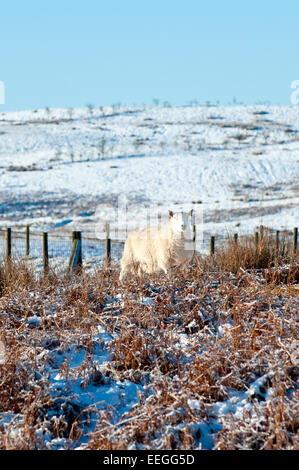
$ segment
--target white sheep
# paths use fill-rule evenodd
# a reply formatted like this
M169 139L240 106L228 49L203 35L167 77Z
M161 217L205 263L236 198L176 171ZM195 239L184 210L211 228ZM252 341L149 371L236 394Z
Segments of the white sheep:
M188 214L184 212L173 213L169 210L169 221L167 225L160 227L148 227L139 229L130 233L125 243L123 255L121 261L121 265L120 280L123 280L127 274L134 272L140 275L143 273L152 273L160 271L164 271L168 276L171 275L172 269L189 261L192 257L194 252L191 245L192 232L191 217L192 211Z

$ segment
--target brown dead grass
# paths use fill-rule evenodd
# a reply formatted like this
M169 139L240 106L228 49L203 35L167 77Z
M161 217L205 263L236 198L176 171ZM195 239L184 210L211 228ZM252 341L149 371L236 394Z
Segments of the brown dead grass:
M264 227L262 237L259 233L257 244L254 236L245 236L236 242L234 241L233 237L229 237L223 246L217 250L214 256L205 259L205 265L206 269L210 269L214 267L217 270L228 271L236 273L241 269L247 270L260 269L288 264L293 262L296 257L292 251L292 245L290 239L290 235L286 232L279 233L279 243L277 247L275 240L275 234L269 228Z
M222 252L217 252L213 258L199 259L192 265L177 271L171 280L159 275L129 280L125 285L118 281L119 269L116 265L103 267L93 274L84 273L72 277L53 275L37 278L27 264L14 262L0 266L1 291L0 304L0 339L5 345L5 362L0 365L0 413L14 413L15 417L9 426L0 425L0 449L38 449L49 448L53 439L63 437L70 448L75 446L83 431L83 426L92 410L83 409L68 395L52 397L46 371L53 358L52 352L61 353L60 375L75 382L81 377L87 385L91 379L100 387L109 380L129 380L142 386L145 392L139 393L139 403L121 417L108 407L97 411L97 423L90 435L87 449L200 449L205 441L205 427L212 435L214 449L298 449L298 318L298 280L299 272L298 253L295 257L285 248L278 254L269 238L257 249L252 240L239 241L238 246L231 240ZM94 334L100 324L114 336L110 344L112 359L100 369L93 360ZM249 407L244 408L242 416L233 413L215 414L214 408L230 400L232 392L246 395ZM70 346L86 351L86 359L76 372L70 367L68 353ZM36 325L28 322L31 318L39 320Z

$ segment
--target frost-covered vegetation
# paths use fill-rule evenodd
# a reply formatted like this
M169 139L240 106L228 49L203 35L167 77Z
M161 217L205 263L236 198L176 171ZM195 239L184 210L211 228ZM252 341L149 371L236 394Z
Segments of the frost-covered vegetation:
M298 449L298 418L299 406L298 373L298 287L299 272L298 255L294 255L288 246L278 253L270 237L257 248L251 238L239 240L238 245L232 240L212 257L199 257L189 266L174 273L170 280L162 274L130 279L124 283L119 282L119 266L114 264L69 277L59 272L37 278L28 261L2 263L0 269L0 354L0 449Z

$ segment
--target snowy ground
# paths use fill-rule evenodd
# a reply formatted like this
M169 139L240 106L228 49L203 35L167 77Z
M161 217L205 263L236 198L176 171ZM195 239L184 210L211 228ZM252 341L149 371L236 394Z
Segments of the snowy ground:
M206 240L210 234L225 236L229 233L251 233L260 223L276 229L291 229L298 224L299 180L299 112L296 106L241 106L229 107L199 106L194 107L126 107L36 110L34 111L0 113L0 227L32 225L36 229L67 233L75 229L89 236L103 238L103 228L106 221L110 222L114 239L125 239L125 231L146 223L148 213L153 220L159 211L165 221L169 209L195 209L197 230ZM127 203L127 216L123 210Z
M0 343L0 388L1 398L0 421L0 448L59 449L125 448L131 450L156 449L214 449L222 443L227 449L297 448L298 442L296 411L298 416L298 344L295 313L298 302L289 285L280 285L277 293L269 291L262 274L241 274L238 279L231 275L197 276L163 284L142 281L122 290L111 274L105 277L99 276L83 282L76 278L69 286L62 282L54 286L30 285L0 299L0 318L2 333ZM225 431L229 435L222 441L218 441L218 434ZM235 295L236 303L230 308Z
M82 230L84 236L104 238L103 224L110 221L113 240L124 240L126 231L146 223L148 215L152 218L159 212L166 221L168 210L195 209L198 235L202 229L205 241L210 234L225 236L229 233L250 234L260 223L275 229L291 229L298 224L299 178L299 113L296 107L270 107L260 106L214 107L200 106L196 107L154 107L39 110L0 114L0 228L11 227L20 230L29 223L33 230L68 236L71 230ZM90 375L86 382L78 373L87 361L85 349L72 345L68 348L49 343L39 350L36 345L34 352L41 378L34 376L34 380L48 379L50 395L57 400L59 406L78 406L80 410L96 405L98 411L111 407L119 417L140 402L140 394L152 390L129 380ZM246 410L255 413L251 400L252 394L263 393L263 402L271 402L271 388L261 392L264 381L270 377L266 374L254 375L247 391L229 390L227 400L214 402L210 412L216 417L200 424L194 434L201 436L197 444L206 449L213 448L213 434L220 429L218 416L231 414L236 418ZM21 318L20 326L26 330L42 328L45 320L63 325L65 311L57 305L57 299L40 313L37 294L37 310L28 308L28 318ZM103 326L93 332L93 364L103 371L111 359L110 341L116 338ZM0 424L16 438L21 417L13 412L1 413ZM227 336L231 324L219 324L215 320L204 319L205 324L215 327L215 338ZM87 259L103 258L104 247L91 242L84 253ZM67 439L58 438L56 443L41 430L43 444L52 448L67 448ZM50 244L55 253L56 265L62 264L70 253L70 242L59 250ZM106 300L105 308L116 313L122 308L122 297L118 295ZM188 352L188 336L179 329L172 348L179 347ZM32 241L32 256L36 259L41 251L41 239ZM194 415L200 412L200 402L191 398L187 405ZM151 297L141 296L141 305L157 306ZM16 300L16 314L8 317L14 323L24 299ZM31 346L24 341L24 361ZM36 294L29 292L26 299L28 306ZM13 306L9 304L3 310L4 319ZM85 433L78 445L83 447L88 440ZM59 403L59 396L69 397L70 402ZM65 362L69 365L70 379L62 366ZM118 245L114 257L119 258L121 252ZM195 336L194 349L199 341ZM127 214L122 210L127 203ZM191 322L188 331L193 329Z

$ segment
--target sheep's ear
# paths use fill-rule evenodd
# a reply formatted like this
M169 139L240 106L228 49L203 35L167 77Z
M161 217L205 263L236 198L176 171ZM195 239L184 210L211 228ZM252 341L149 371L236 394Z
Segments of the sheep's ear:
M173 212L169 210L169 218L172 218L173 216Z

